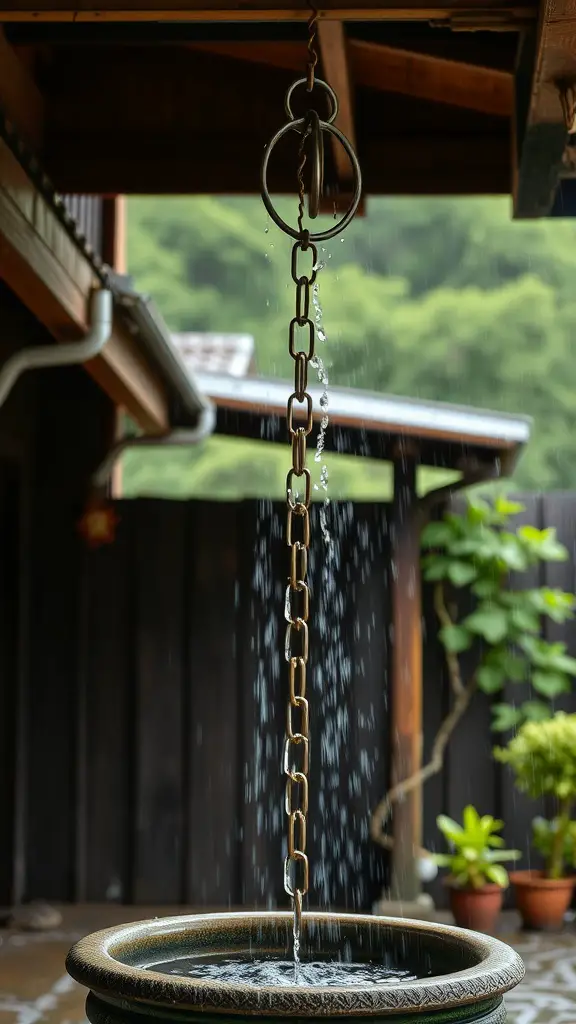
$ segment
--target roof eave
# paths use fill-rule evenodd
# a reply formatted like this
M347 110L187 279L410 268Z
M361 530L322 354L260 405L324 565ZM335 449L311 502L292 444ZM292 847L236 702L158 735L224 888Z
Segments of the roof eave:
M212 404L204 394L195 377L186 366L171 340L171 333L155 303L150 297L136 290L131 277L113 273L111 277L111 284L117 303L129 321L131 331L137 334L146 350L147 355L155 365L167 387L170 412L170 424L173 429L193 427Z

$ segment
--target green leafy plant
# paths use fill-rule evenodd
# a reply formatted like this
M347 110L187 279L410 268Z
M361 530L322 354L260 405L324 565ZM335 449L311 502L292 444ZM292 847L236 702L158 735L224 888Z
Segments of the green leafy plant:
M541 721L551 716L551 701L570 690L572 677L576 676L576 659L568 657L565 644L547 642L539 637L543 617L560 624L574 616L576 598L573 594L547 587L510 589L509 572L523 573L543 562L567 560L568 552L556 539L555 530L523 525L512 531L509 526L510 518L524 510L520 504L499 495L493 502L480 500L470 501L464 514L447 513L442 521L429 524L422 533L424 579L434 584L435 607L440 624L439 637L444 648L453 689L457 696L464 687L458 657L480 640L478 661L465 687L469 695L477 688L492 696L502 691L507 683L530 681L535 696L516 705L502 702L493 704L493 728L501 732L518 726L525 720ZM448 605L447 587L470 590L475 600L475 608L462 617Z
M446 748L453 733L478 689L495 699L508 683L529 682L533 692L529 698L515 703L493 700L493 728L501 733L520 726L524 721L544 722L552 716L554 699L569 691L576 672L576 659L568 656L565 644L545 641L539 636L544 618L560 624L575 616L576 595L548 587L510 588L509 576L512 571L517 576L543 563L566 561L569 552L557 539L554 530L525 525L512 529L511 520L524 510L522 505L500 494L490 499L476 497L469 500L463 513L447 512L441 521L429 523L421 534L423 576L434 587L434 606L439 624L439 638L443 646L451 692L451 705L433 741L430 760L415 773L394 786L379 803L371 818L371 838L389 850L393 841L384 829L393 805L442 770ZM457 593L466 591L472 598L473 607L466 612L458 611ZM460 656L470 650L471 667L465 675Z
M550 823L538 818L534 833L535 843L546 858L545 875L553 880L562 877L567 866L574 867L574 845L576 834L576 824L570 819L576 799L576 714L569 715L559 712L553 718L543 722L525 722L505 748L496 748L494 754L500 762L509 765L514 773L517 788L535 799L547 795L554 798L558 807L558 813Z
M508 873L501 863L516 860L520 855L520 851L504 849L504 840L498 834L503 827L503 822L487 815L481 817L473 806L467 806L464 811L462 825L445 815L440 815L437 819L438 827L452 849L449 854L435 854L433 858L438 866L448 868L450 880L459 888L479 888L488 883L493 883L504 889L509 885Z

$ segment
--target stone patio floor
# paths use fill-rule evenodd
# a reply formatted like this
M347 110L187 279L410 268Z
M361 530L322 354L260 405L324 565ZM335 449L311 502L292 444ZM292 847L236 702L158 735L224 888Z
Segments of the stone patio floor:
M6 929L0 930L0 1024L85 1024L84 991L69 978L63 968L67 951L76 940L91 931L128 921L176 913L175 909L85 905L64 908L62 924L58 930L44 933L27 933ZM576 925L568 926L563 934L552 936L523 934L516 931L516 921L514 915L504 915L501 936L518 950L525 961L527 972L525 983L507 997L510 1024L576 1024ZM181 912L190 912L186 907Z

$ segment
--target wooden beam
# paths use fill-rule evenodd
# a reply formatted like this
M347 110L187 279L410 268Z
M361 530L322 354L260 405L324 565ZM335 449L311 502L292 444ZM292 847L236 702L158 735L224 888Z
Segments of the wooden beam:
M350 83L350 73L357 86L472 110L490 115L509 117L513 110L513 76L507 72L358 40L348 39L349 70L345 69L343 25L333 22L326 22L319 26L319 38L331 39L330 56L325 58L328 47L322 47L322 60L326 77L337 93L341 102L341 120L339 126L346 135L353 130L352 103ZM273 41L248 43L224 42L207 42L187 44L190 48L240 60L298 72L305 66L305 46L299 42ZM345 175L348 163L345 157L340 157ZM330 82L331 75L336 83Z
M561 174L568 133L562 108L558 86L560 82L576 83L576 9L572 0L541 0L539 24L536 31L524 38L519 57L516 75L515 162L513 183L514 213L519 218L546 216L552 211L555 193Z
M0 108L4 114L14 125L20 135L32 151L38 152L42 146L44 126L44 104L42 96L31 77L27 68L22 64L14 50L7 41L0 25Z
M157 0L107 0L103 3L85 3L80 10L76 0L37 0L34 4L26 0L1 0L0 5L0 22L32 22L96 22L100 24L113 21L130 22L152 21L157 22L275 22L279 21L306 22L310 12L304 2L298 6L286 6L285 0L253 0L248 4L241 0L172 0L169 9L160 8ZM363 0L362 6L345 5L339 0L326 0L319 12L319 20L330 19L347 22L373 21L408 22L450 22L453 17L463 19L467 29L510 27L516 29L535 20L535 5L531 3L508 7L499 0L477 0L464 7L456 0L442 4L410 3L404 7L384 7L382 0Z
M446 104L490 115L510 117L513 107L513 76L505 71L472 65L425 54L408 51L374 43L355 40L349 45L353 74L358 84L372 89L400 94L427 101Z
M354 103L347 48L346 32L342 22L324 20L317 25L323 76L338 97L339 109L335 124L348 139L356 151L356 136L354 118ZM337 179L338 192L351 191L351 168L349 160L342 146L336 139L332 138L332 150Z
M420 557L420 519L416 489L417 458L405 446L394 460L394 493L392 511L391 536L393 570L391 576L393 635L391 677L391 786L396 785L419 770L422 762L422 619ZM417 856L422 843L422 791L415 790L394 806L392 817L393 848L390 894L393 901L415 901L421 888L417 872Z
M71 239L50 206L37 191L7 146L0 140L0 276L59 343L75 340L87 332L89 302L92 290L98 285L91 265ZM129 413L144 430L159 434L170 428L166 395L162 384L146 361L134 340L119 322L115 322L112 335L101 355L86 365L86 369L115 403L124 405Z
M128 139L113 135L98 147L95 139L78 147L74 140L55 136L46 159L50 174L67 188L84 193L103 191L110 193L162 195L190 194L255 195L259 189L261 139L235 137L224 141L207 135L196 135L194 149L190 149L184 137L177 147L151 137L145 149L138 150ZM408 138L392 134L379 139L367 139L361 144L359 155L366 195L444 195L507 194L510 186L510 142L507 132L495 137L477 136L470 132L456 136L436 134ZM289 159L276 169L272 181L275 194L295 195L293 163Z

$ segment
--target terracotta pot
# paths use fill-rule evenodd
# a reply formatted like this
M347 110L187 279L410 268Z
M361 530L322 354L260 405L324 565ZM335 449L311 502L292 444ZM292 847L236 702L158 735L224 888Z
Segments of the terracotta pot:
M204 966L231 962L250 964L255 959L285 961L291 954L292 914L248 912L160 919L123 926L89 936L76 945L68 956L67 967L70 975L90 990L86 1015L92 1024L210 1024L218 1013L223 1024L240 1018L260 1018L261 1024L277 1024L285 1018L298 1018L301 1024L316 1024L329 1018L368 1018L374 1024L503 1024L506 1014L502 996L521 981L525 970L518 954L497 939L449 926L363 915L304 914L301 961L340 960L344 952L356 963L377 963L412 974L380 985L368 981L346 986L276 982L249 983L248 975L222 981ZM173 968L180 960L186 966L180 971Z
M544 878L543 871L525 870L510 873L510 878L515 890L516 904L526 928L534 930L558 930L562 928L565 914L570 904L576 882L576 878L572 877L557 879Z
M503 897L503 888L494 884L487 884L479 888L472 888L460 889L454 886L450 886L450 905L456 924L461 927L472 929L479 932L493 933L502 907Z

